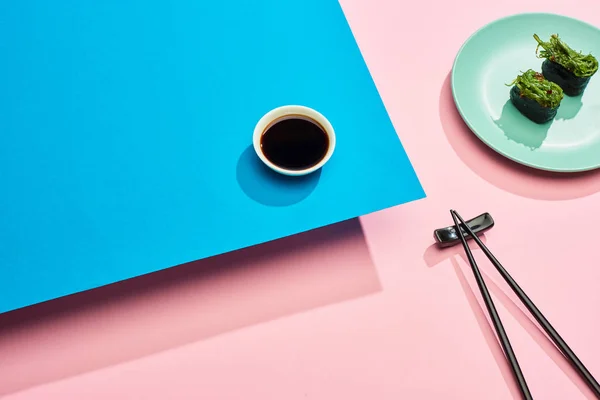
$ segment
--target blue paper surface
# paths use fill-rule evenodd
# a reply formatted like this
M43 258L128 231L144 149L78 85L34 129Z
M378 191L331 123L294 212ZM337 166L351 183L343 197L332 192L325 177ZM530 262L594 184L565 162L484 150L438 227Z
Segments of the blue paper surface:
M319 227L424 197L424 193L391 123L337 0L178 1L92 0L49 1L19 0L0 3L0 313L10 310ZM323 170L304 178L287 178L271 172L261 164L251 148L253 128L260 117L275 106L298 104L315 108L330 120L338 135L335 153Z

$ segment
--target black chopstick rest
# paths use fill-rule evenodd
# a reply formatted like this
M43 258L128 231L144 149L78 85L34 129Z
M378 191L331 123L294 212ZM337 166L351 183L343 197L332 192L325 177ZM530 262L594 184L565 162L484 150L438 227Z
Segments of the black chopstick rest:
M454 226L450 226L434 230L434 237L439 247L450 247L461 243L461 241ZM494 221L491 215L487 212L465 222L474 234L480 235L494 226ZM461 227L461 231L466 239L471 239L468 233Z

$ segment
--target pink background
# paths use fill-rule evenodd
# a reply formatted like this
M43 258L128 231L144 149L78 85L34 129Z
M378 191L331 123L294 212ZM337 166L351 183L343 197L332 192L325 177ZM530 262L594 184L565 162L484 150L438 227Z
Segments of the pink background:
M390 114L428 195L427 199L268 244L143 277L0 316L0 396L7 400L54 399L317 399L518 399L518 394L460 247L441 251L433 247L432 230L451 224L450 207L468 218L488 210L498 223L485 240L594 375L600 379L600 297L595 226L600 225L600 172L558 178L514 165L487 149L470 134L452 106L448 76L456 51L472 32L493 19L518 12L539 11L563 13L600 26L600 3L596 0L540 0L405 2L394 0L342 0L342 4ZM480 251L475 252L535 398L570 400L595 398L530 318ZM478 193L472 199L464 191Z

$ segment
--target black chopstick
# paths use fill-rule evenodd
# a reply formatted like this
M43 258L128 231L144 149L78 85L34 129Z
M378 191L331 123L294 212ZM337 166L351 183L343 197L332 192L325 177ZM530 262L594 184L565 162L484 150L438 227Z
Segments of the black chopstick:
M529 400L533 399L518 362L499 316L489 292L466 240L459 227L458 215L451 209L451 214L455 224L455 228L462 243L476 280L500 341L505 354L509 361L513 373L518 384L523 398Z
M600 399L600 385L554 328L520 287L491 252L483 243L476 234L475 235L462 218L456 211L452 210L453 218L456 216L460 222L463 228L475 241L518 297L523 303L566 358L577 371L596 396ZM462 238L463 235L458 234ZM466 242L463 237L463 241Z

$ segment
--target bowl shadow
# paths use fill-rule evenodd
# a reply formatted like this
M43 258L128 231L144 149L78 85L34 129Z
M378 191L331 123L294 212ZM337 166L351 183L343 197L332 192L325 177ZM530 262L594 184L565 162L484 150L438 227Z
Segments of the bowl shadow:
M600 191L600 170L574 173L556 173L534 169L511 160L501 155L490 148L477 137L464 122L456 108L451 89L451 78L449 73L442 86L439 101L439 111L441 123L448 142L462 162L483 179L501 189L513 194L528 198L553 201L574 199L588 196ZM542 131L529 145L534 147L546 137ZM575 105L573 110L565 110L568 114L560 117L565 119L578 111ZM512 140L519 140L516 135L511 135Z
M256 154L252 145L250 145L243 151L238 160L236 171L237 182L242 190L248 197L261 204L274 207L283 207L292 205L298 203L308 197L315 189L320 179L321 173L321 168L310 174L301 176L288 176L280 174L272 170L263 163Z

